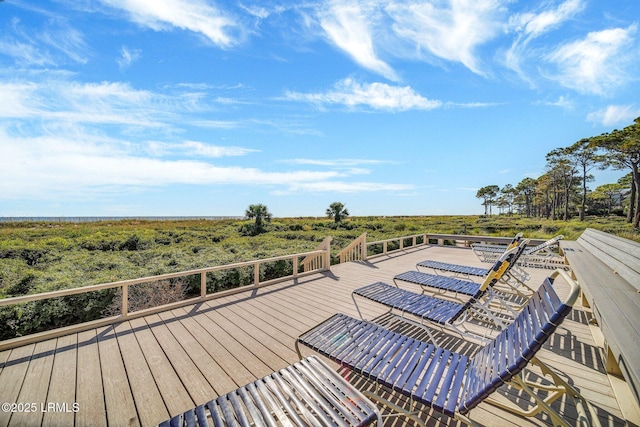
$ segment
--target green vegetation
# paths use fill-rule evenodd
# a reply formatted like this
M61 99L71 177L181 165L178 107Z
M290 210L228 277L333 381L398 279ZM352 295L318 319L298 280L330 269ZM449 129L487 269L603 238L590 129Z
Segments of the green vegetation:
M255 235L246 234L246 227L254 225L252 221L231 220L211 221L119 221L77 224L73 223L0 223L0 298L51 291L156 275L314 250L325 237L333 236L332 251L334 255L362 233L367 232L370 241L423 233L435 233L512 236L521 230L526 237L545 239L560 233L568 239L576 239L585 227L592 227L640 242L640 233L621 217L587 217L586 221L555 221L514 216L500 215L496 216L354 217L337 223L332 219L299 218L275 219L262 223L263 233ZM115 290L102 291L4 307L0 308L0 339L94 319L113 309L112 301L118 298ZM211 274L206 284L211 292L250 283L253 275L251 267ZM266 279L291 274L291 262L279 261L262 265L261 274ZM188 295L198 291L199 277L186 278L183 291Z
M594 137L584 138L568 147L554 149L546 155L547 164L545 173L536 179L526 178L514 187L509 183L502 188L496 185L490 185L480 188L476 194L485 208L485 214L492 214L492 207L496 206L501 212L516 212L529 216L550 219L568 219L577 217L584 222L586 215L596 215L625 214L628 222L633 224L634 228L640 228L640 116L630 126ZM609 168L629 171L616 183L604 184L591 191L586 184L594 179L589 172L596 167L602 169Z
M349 215L349 213L344 204L340 202L332 202L327 210L326 209L326 214L329 218L333 218L335 223L339 223Z
M254 219L254 225L245 225L242 230L244 234L251 235L257 235L262 233L266 231L265 224L270 222L272 218L272 214L268 210L267 206L260 204L252 204L246 209L245 214L246 219Z

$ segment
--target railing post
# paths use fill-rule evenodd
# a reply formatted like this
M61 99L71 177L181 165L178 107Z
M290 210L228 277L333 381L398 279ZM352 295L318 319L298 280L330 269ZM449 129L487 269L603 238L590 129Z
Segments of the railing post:
M299 262L298 256L294 256L293 261L293 276L294 278L298 276Z
M127 318L128 316L128 285L123 285L122 288L122 303L121 314L123 318Z
M201 274L201 297L205 297L207 292L206 291L206 272L203 271Z
M368 260L367 259L367 241L366 236L367 238L367 234L366 231L363 235L363 239L361 243L361 259L364 261Z
M331 262L331 243L330 245L332 238L330 237L326 237L323 243L325 247L325 263L324 270L330 270Z
M258 286L260 282L259 269L260 262L256 262L254 265L254 286Z

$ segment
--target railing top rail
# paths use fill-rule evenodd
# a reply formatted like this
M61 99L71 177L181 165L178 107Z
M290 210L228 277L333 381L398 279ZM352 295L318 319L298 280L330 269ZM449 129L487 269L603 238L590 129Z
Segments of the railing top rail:
M425 236L425 232L420 234L410 235L380 240L369 242L367 242L367 245L371 245L378 244L386 242L397 241L401 239L406 239L410 238L417 237Z
M438 239L477 242L502 243L508 243L514 238L510 237L484 236L478 235L447 234L435 233L419 233L421 234L410 235L374 241L367 242L367 246L404 239L426 236L427 239ZM531 244L537 244L543 242L543 239L531 239Z
M360 243L366 238L367 233L365 232L355 239L348 245L339 252L338 255L339 255L352 249Z
M248 261L184 271L159 275L113 282L48 292L0 299L0 307L15 304L85 293L149 282L205 273L249 266L259 263L265 263L313 255L320 255L326 252L322 250L315 250L313 251Z

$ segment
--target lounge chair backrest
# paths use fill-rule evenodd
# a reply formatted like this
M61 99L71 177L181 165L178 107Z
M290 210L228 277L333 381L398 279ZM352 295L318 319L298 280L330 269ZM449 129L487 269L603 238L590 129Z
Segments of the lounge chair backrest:
M573 303L578 296L579 288L573 284L569 298L564 303L559 299L553 287L553 278L547 278L512 323L472 357L468 366L460 412L464 413L469 411L496 389L521 371L571 310Z
M518 245L522 239L523 233L517 233L512 240L508 245L506 250L512 249Z
M513 255L509 260L508 264L504 270L503 275L508 274L511 269L515 266L520 257L525 253L526 253L526 249L530 241L528 238L524 240L519 240L518 244L513 248L517 248L516 252Z
M529 240L525 240L518 246L508 250L495 262L476 293L472 296L449 322L454 322L461 316L485 294L489 288L496 284L510 268L515 262L526 246Z
M558 241L564 238L564 236L562 235L558 235L534 247L530 248L525 252L528 254L535 253L539 251L548 247L550 247L558 243Z
M528 244L529 240L520 241L515 247L506 250L494 264L485 278L480 288L481 291L485 291L503 277L511 269L525 249Z

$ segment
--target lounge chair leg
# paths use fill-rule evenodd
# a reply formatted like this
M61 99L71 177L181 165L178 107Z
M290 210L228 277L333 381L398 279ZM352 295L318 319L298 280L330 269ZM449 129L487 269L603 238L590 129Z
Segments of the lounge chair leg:
M563 388L570 398L574 401L578 415L579 424L589 426L602 427L594 407L576 389L565 381L550 368L536 357L531 359L531 363L538 366L544 375L549 375L557 386ZM585 405L589 412L591 420L590 422L585 409Z
M550 406L553 402L565 394L574 401L578 415L578 419L579 425L586 426L602 427L594 408L575 388L571 386L541 361L535 357L529 362L538 366L542 371L543 375L551 377L553 385L545 385L534 383L524 380L521 374L513 377L507 384L528 394L537 404L528 410L524 410L516 406L490 399L486 399L486 402L524 417L532 417L541 412L545 412L551 419L555 426L570 427L569 423L563 419L561 415ZM548 393L547 397L543 399L532 390L534 388L547 391ZM591 416L591 422L584 409L585 405L587 407Z
M469 426L474 427L478 427L479 425L468 417L464 415L457 413L456 412L455 419L464 423Z
M375 393L368 391L364 391L363 394L368 398L375 401L380 404L388 408L396 414L384 415L382 417L403 416L412 419L417 424L422 427L426 427L425 422L418 417L419 412L411 410L407 411L406 409L399 406L395 404Z

